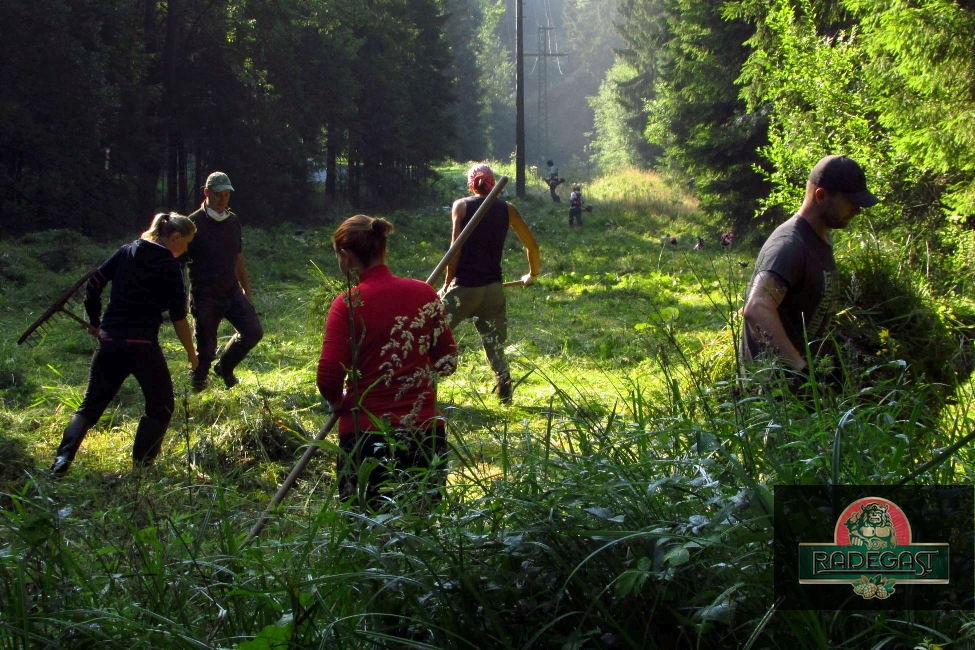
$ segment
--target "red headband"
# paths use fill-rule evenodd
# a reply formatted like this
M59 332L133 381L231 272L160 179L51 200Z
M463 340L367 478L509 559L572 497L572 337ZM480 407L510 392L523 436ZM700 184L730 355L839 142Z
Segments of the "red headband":
M493 173L489 166L485 164L479 164L472 167L468 173L468 184L471 190L477 192L489 193L492 190L496 183Z

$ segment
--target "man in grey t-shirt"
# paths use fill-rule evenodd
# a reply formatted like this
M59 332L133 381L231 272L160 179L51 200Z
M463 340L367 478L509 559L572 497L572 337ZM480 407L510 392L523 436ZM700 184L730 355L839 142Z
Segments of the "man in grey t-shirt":
M876 205L880 200L867 189L864 172L858 163L845 156L833 155L822 158L813 169L807 182L804 200L797 214L777 228L763 246L756 262L743 310L744 324L740 350L742 361L751 361L767 351L775 354L796 372L806 372L806 346L808 342L815 354L831 318L835 315L839 293L832 247L831 230L845 228L861 209Z

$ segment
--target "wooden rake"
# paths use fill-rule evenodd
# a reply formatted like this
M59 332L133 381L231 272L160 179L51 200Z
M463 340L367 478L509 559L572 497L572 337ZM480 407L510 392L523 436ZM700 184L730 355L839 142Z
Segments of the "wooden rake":
M68 309L67 304L73 299L78 299L77 292L99 271L96 267L88 272L70 288L63 293L21 336L18 340L18 345L28 341L33 342L33 338L46 331L46 329L57 316L66 316L80 324L91 334L97 336L98 330L85 320Z

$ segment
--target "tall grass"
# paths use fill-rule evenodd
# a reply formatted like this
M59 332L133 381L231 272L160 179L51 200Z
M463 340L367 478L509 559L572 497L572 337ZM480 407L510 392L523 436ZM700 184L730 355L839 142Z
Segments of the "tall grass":
M907 414L889 410L850 417L842 396L811 414L801 403L756 398L714 407L699 421L676 416L666 393L642 393L634 386L626 406L596 416L572 390L558 390L542 429L503 426L476 436L455 430L453 474L447 501L430 515L415 514L408 499L376 515L341 509L330 482L296 497L253 548L239 545L261 504L234 489L235 476L215 466L208 484L167 485L166 474L117 478L110 501L94 493L59 494L60 486L32 480L10 499L4 514L2 593L5 604L0 635L6 647L122 647L137 639L147 647L275 647L277 641L296 647L418 647L463 648L596 647L614 648L737 647L760 640L760 647L858 647L864 635L886 634L906 645L930 638L933 629L948 639L964 633L967 617L917 613L911 626L894 622L895 615L864 619L854 612L791 614L772 610L769 487L771 481L869 483L897 479L907 462L884 464L892 445L906 455L909 444L880 422L885 414L909 427ZM484 442L494 445L492 470L484 471Z
M0 527L0 647L7 648L559 648L907 648L973 644L972 616L961 612L788 612L777 609L772 590L772 485L969 481L974 466L969 447L951 448L972 430L972 384L959 385L941 410L930 405L945 394L893 358L854 374L840 387L795 398L775 376L761 393L733 381L737 300L743 280L736 251L694 256L687 247L661 250L651 234L691 219L669 211L624 218L626 199L602 199L584 231L562 234L562 210L542 198L524 204L543 245L543 272L536 292L509 293L513 365L523 380L511 410L493 403L476 334L460 329L462 368L439 388L453 445L447 498L430 512L408 493L378 512L357 512L339 501L332 476L335 448L327 443L254 545L242 541L308 436L324 418L312 385L325 306L338 289L324 232L270 231L254 249L274 251L267 262L250 257L259 312L273 323L265 340L243 366L238 389L182 396L159 463L146 472L128 473L125 459L140 400L135 387L122 395L113 422L99 425L68 478L55 483L40 469L68 415L66 392L83 381L87 358L64 351L86 345L55 336L31 353L4 347L17 378L4 389ZM416 244L422 266L443 226L441 213L412 214L398 233ZM624 236L634 257L645 254L646 265L618 255ZM525 262L515 248L505 268ZM405 247L395 263L411 264Z

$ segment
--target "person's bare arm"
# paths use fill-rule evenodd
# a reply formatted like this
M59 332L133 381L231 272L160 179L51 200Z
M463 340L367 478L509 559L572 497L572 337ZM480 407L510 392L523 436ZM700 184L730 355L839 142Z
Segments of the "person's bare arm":
M451 214L452 220L452 226L451 247L462 232L461 221L466 215L466 201L462 200L458 200L453 203ZM444 290L449 285L455 276L456 272L456 265L461 250L457 250L448 262L446 269L444 284Z
M243 290L245 296L249 301L253 302L250 289L243 253L238 253L236 261L235 270L236 277Z
M193 341L190 327L186 319L185 318L172 322L178 338L185 349L191 369L196 369L198 365L198 360Z
M515 206L509 203L508 208L509 224L525 247L529 265L529 273L521 278L526 286L531 284L540 271L540 251L535 237Z
M805 357L796 348L789 339L777 310L788 290L787 284L776 274L766 271L756 276L750 293L747 298L743 313L746 326L758 340L768 340L770 344L785 361L796 370L804 370L807 364Z

